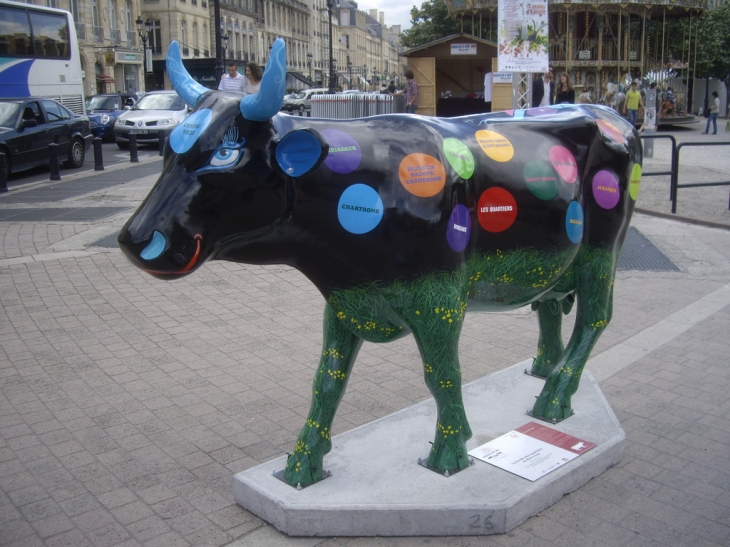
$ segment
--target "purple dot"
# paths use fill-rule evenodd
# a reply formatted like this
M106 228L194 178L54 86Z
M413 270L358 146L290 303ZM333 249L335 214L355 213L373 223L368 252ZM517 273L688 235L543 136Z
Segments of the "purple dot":
M342 131L333 129L327 129L320 132L326 140L329 146L329 152L327 158L323 161L331 170L337 173L344 174L352 172L359 166L362 158L361 148L355 139L348 134Z
M453 250L457 252L463 251L469 243L471 230L471 218L468 210L466 206L459 204L454 207L450 217L446 235L448 243Z
M617 176L606 170L602 170L594 174L592 186L594 197L599 206L605 209L612 209L618 204L620 197L620 191Z

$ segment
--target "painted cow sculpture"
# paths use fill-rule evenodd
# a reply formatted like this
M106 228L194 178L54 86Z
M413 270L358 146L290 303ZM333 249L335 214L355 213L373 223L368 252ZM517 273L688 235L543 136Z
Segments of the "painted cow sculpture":
M437 403L436 435L427 466L450 474L469 465L465 443L472 436L462 403L458 343L464 315L467 310L501 311L531 304L538 314L540 335L532 372L547 379L532 412L535 417L560 420L571 415L571 401L590 351L611 319L613 285L617 258L630 221L641 175L641 145L634 128L612 111L599 106L562 106L444 119L405 115L387 115L354 120L309 119L279 114L285 83L285 47L280 39L275 45L258 94L243 97L237 93L207 90L192 80L183 67L176 42L171 45L166 65L175 89L195 111L171 133L160 179L118 237L123 252L134 265L162 279L180 278L212 259L258 264L289 264L310 279L326 298L323 349L316 375L310 412L283 475L290 484L309 484L322 478L324 456L331 448L331 425L362 341L389 342L412 332L422 355L426 383ZM561 341L561 319L577 298L577 320L567 349Z

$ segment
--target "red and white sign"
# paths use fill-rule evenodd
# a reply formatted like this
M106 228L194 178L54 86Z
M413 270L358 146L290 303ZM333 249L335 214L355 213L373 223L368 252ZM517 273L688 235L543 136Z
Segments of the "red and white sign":
M456 44L451 44L451 55L477 55L477 44L473 43Z
M532 422L526 424L468 452L469 455L531 481L535 481L576 458L596 446L595 443L585 441L543 425Z

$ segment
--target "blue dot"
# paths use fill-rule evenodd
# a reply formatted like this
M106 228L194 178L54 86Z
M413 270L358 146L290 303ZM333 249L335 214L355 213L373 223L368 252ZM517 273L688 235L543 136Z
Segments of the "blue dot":
M380 222L383 215L383 203L377 192L372 188L363 184L354 184L346 189L341 196L338 205L338 218L343 228L352 234L362 234L372 231Z
M581 205L576 201L572 201L568 207L565 222L567 234L571 242L576 244L581 243L584 229L584 214Z

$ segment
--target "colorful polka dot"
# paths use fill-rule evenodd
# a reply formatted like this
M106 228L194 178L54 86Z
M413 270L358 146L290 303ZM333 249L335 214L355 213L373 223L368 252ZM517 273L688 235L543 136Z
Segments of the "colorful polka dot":
M379 224L383 216L383 202L375 189L363 184L354 184L346 189L341 196L338 205L338 218L344 229L353 234L363 234L371 231Z
M593 194L598 205L605 209L612 209L618 204L620 197L620 191L617 176L606 170L601 170L594 175L592 184Z
M360 164L362 157L361 147L353 137L347 133L334 129L327 129L320 132L329 145L329 150L328 155L324 162L332 171L342 174L346 174L354 171Z
M637 201L640 187L642 172L642 168L640 164L634 164L631 173L629 188L629 194L632 200Z
M562 179L571 184L576 181L578 174L578 168L576 160L572 153L564 146L557 145L550 148L549 152L549 156L553 166Z
M455 252L460 252L464 250L469 243L471 232L471 220L469 212L466 206L459 204L454 207L450 217L446 235L448 243Z
M558 181L556 173L551 166L546 163L541 161L534 160L529 162L524 166L523 175L528 188L537 198L544 200L550 200L557 194L558 186Z
M468 179L473 175L475 166L475 160L469 148L460 141L454 138L446 138L443 142L443 149L447 160L456 173L463 179Z
M446 181L446 174L443 166L440 161L430 155L417 153L407 155L401 162L399 168L399 177L402 185L411 193L420 197L431 197L442 191Z
M568 237L572 243L577 244L581 242L584 229L584 215L582 207L577 201L574 201L569 204L566 214L565 224Z
M627 140L623 133L614 125L610 122L600 119L595 119L601 133L608 138L620 144L627 144Z
M495 187L487 190L480 196L478 203L478 212L477 216L479 223L484 230L494 233L502 232L512 226L517 216L517 205L515 200L511 193L501 188Z
M511 142L504 136L496 132L488 130L480 130L475 133L475 137L479 145L487 156L497 162L506 162L512 159L514 155L514 148Z

